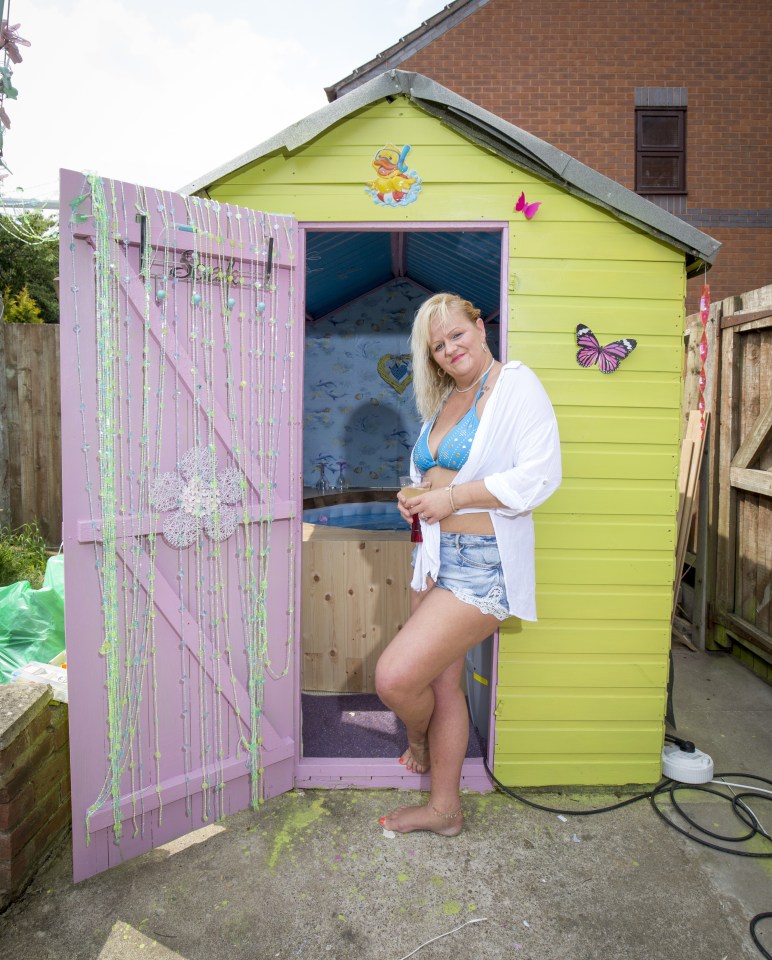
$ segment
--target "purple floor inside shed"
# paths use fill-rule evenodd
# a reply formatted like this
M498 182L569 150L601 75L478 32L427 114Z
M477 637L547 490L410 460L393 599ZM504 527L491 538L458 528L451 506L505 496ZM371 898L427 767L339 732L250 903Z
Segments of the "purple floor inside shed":
M337 757L352 758L399 757L407 746L404 726L392 712L385 707L376 694L312 694L302 693L302 705L303 757ZM466 756L470 758L483 756L480 741L470 721L470 733Z

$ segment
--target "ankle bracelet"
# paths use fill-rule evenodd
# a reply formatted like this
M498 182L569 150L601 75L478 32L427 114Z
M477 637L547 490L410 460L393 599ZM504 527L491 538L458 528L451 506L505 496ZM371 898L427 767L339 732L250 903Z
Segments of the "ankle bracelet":
M430 803L429 806L432 812L439 817L443 819L450 820L456 819L458 817L463 813L462 809L460 807L457 811L450 813L445 813L438 810L434 805Z

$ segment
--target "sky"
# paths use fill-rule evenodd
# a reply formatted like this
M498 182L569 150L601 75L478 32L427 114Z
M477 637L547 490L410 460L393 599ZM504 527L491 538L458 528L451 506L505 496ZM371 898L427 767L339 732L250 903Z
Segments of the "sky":
M369 0L211 0L20 0L5 0L5 13L31 47L19 47L24 61L11 67L18 99L4 101L12 126L4 134L3 159L12 172L0 185L0 194L10 198L56 200L60 167L91 172L110 178L175 190L249 149L328 102L324 90L404 36L447 5L443 0L393 0L387 5Z

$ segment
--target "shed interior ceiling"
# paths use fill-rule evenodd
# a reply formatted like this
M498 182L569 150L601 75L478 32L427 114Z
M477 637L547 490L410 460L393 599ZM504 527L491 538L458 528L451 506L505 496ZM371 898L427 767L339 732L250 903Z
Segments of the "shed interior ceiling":
M318 320L395 278L407 278L431 293L448 292L459 294L479 308L484 319L498 319L501 293L501 231L460 230L432 231L431 230L309 230L306 235L306 314L309 319Z

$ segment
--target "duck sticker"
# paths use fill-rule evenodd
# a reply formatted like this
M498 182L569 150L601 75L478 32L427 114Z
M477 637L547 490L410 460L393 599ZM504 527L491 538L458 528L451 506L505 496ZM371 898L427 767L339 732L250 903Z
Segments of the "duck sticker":
M391 143L379 149L372 160L372 166L376 173L376 178L367 183L366 192L373 198L373 202L379 205L395 206L404 206L417 200L421 189L422 180L416 171L408 168L406 157L411 148L410 144L403 146L401 150Z

